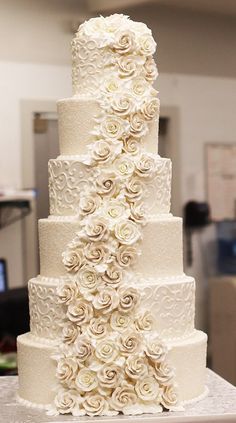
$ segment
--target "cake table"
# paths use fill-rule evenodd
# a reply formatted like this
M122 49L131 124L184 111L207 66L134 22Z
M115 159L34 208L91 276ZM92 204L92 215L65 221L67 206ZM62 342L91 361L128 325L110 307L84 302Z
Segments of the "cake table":
M13 376L0 378L0 423L53 423L80 422L118 423L136 422L145 423L186 423L205 422L203 423L218 422L222 423L229 422L236 422L236 388L210 370L207 373L209 393L207 397L199 402L191 405L186 406L184 412L166 412L154 415L103 417L86 417L58 416L55 417L47 416L44 411L34 409L22 406L17 403L16 396L17 387L18 383L17 378Z

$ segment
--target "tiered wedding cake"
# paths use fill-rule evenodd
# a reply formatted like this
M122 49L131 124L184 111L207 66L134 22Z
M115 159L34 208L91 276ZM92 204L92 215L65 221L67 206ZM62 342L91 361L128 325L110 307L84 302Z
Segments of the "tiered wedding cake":
M101 17L90 20L81 25L72 43L74 97L58 101L60 156L49 162L50 217L39 221L41 275L29 281L31 332L18 337L19 398L27 404L48 407L51 413L82 415L100 415L153 413L166 409L175 409L181 402L200 398L205 390L206 335L194 329L194 279L183 274L182 253L182 220L170 214L171 161L157 155L157 145L159 102L153 83L158 73L152 56L157 48L151 33L145 24L134 22L124 15L113 15L106 18Z

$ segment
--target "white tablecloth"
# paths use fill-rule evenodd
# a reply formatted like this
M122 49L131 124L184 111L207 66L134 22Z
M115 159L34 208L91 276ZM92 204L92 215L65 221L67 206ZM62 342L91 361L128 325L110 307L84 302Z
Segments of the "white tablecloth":
M232 422L236 423L236 388L208 369L207 381L209 392L208 396L204 399L194 404L185 406L185 412L166 412L155 415L130 416L102 417L97 417L91 418L83 417L59 416L55 417L47 416L45 412L19 405L16 399L17 386L18 382L17 377L12 376L8 377L0 377L0 423L59 423L78 422L119 423L186 423L205 422L203 423L218 422L223 423L228 422Z

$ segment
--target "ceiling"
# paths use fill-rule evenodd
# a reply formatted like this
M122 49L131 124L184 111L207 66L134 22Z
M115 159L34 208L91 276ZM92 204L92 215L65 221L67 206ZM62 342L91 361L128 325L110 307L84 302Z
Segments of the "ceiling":
M236 0L95 0L87 0L90 12L120 11L122 9L138 5L153 4L165 6L183 8L189 10L215 14L215 13L220 14L232 16L236 16Z

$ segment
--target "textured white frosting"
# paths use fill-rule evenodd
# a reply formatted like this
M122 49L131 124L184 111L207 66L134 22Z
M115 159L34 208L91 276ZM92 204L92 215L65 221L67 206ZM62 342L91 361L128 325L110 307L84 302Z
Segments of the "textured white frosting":
M55 394L54 388L56 383L55 372L55 363L50 356L55 351L55 347L51 345L46 345L31 334L27 333L18 337L18 350L20 379L19 392L20 397L33 403L42 404L48 404ZM176 371L176 379L179 389L180 400L186 401L198 397L204 393L205 389L205 384L206 368L205 364L206 358L206 347L207 337L203 332L195 331L192 335L184 340L178 341L174 341L168 344L170 348L169 357Z
M182 219L171 215L167 215L158 219L148 221L143 230L143 234L141 254L139 257L135 266L135 270L140 276L157 278L183 275L182 235ZM43 219L39 220L39 235L40 257L40 272L41 276L54 277L66 276L67 272L62 262L62 254L66 246L71 240L74 234L80 231L80 222L72 217L53 217L49 219Z
M161 280L149 279L144 282L142 279L139 288L141 295L141 299L144 309L148 308L156 319L152 328L157 331L162 338L166 340L177 339L183 339L191 335L194 330L194 314L195 292L195 284L194 279L184 275L181 277ZM63 306L57 302L56 288L62 282L62 278L50 278L38 276L38 277L30 280L28 285L30 306L30 328L33 335L40 338L45 338L44 342L55 340L60 336L60 324L63 313ZM137 280L131 282L131 286L137 286Z
M81 162L80 156L60 156L59 158L49 161L49 189L50 211L50 215L63 215L65 216L78 214L80 196L94 184L95 185L96 177L93 178L93 169L85 164ZM170 209L171 179L171 160L155 156L156 168L151 181L145 184L145 192L144 204L147 210L146 219L151 218L156 215L169 213Z
M83 97L82 96L59 100L57 103L58 117L59 145L61 155L77 155L86 153L88 144L92 141L91 132L94 127L95 118L99 116L100 109L97 101L88 97ZM158 147L158 118L148 123L149 130L145 138L145 147L148 152L153 153L157 153Z

